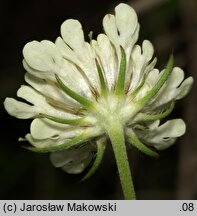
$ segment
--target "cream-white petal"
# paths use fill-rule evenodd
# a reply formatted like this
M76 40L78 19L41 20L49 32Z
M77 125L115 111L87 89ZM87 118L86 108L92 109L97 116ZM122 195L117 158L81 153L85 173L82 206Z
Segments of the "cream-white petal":
M115 9L115 16L110 14L108 14L104 17L103 21L103 25L105 32L115 46L120 45L126 50L127 48L132 49L132 45L137 41L132 41L135 39L134 34L138 34L139 33L135 31L138 27L137 16L135 12L131 7L126 4L120 3Z
M59 104L62 104L62 106L66 106L80 107L80 104L76 101L63 92L62 89L58 88L58 87L54 81L48 80L44 80L36 77L28 73L26 73L25 76L25 81L30 85L36 90L38 91L48 99L49 98L55 101ZM71 89L80 94L85 96L90 95L90 93L87 88L88 88L82 81L78 80L80 83L78 86L74 85L75 82L70 85L69 86L70 82L69 83L67 78L67 82L64 83L71 88ZM77 81L77 77L75 75L75 77ZM64 77L63 82L65 79Z
M142 44L142 49L144 57L146 60L146 62L149 62L152 58L154 53L154 49L152 43L150 41L146 40L144 40Z
M162 143L159 139L158 142L154 144L154 147L158 150L164 150L168 148L174 144L176 142L177 138L167 138L169 139L164 139L163 138Z
M34 105L37 105L41 107L46 104L46 100L42 95L37 92L32 88L29 86L23 85L18 89L17 94L17 96L24 99L30 103Z
M149 131L150 130L145 131L144 134L145 135L144 140L149 144L155 147L156 149L161 150L165 149L172 145L175 142L176 138L181 136L185 133L186 129L186 127L184 121L181 119L172 119L174 120L170 120L160 126Z
M142 66L144 62L144 58L143 60L141 52L141 47L139 45L135 45L132 52L131 57L131 66L130 70L132 71L132 77L130 87L132 90L136 88L139 84L139 83L142 78Z
M39 42L37 41L33 41L28 43L27 43L23 49L23 53L25 61L34 69L40 71L46 71L50 72L53 71L55 72L56 70L54 61L59 60L60 57L57 50L55 46L52 42L48 41Z
M60 89L57 86L54 82L49 82L51 81L41 79L34 76L28 73L26 73L25 76L25 81L30 85L36 90L40 92L47 97L51 98L59 102L63 103L67 103L69 104L73 102L74 103L68 96L66 98L66 94ZM76 103L75 103L76 105L78 104Z
M182 69L178 67L174 67L168 79L157 95L152 101L149 105L156 108L157 107L161 106L175 100L181 99L183 97L188 93L191 88L193 82L193 78L191 77L188 78L183 81L184 77L184 73ZM164 70L160 73L161 74L162 74Z
M24 69L30 74L41 79L55 80L53 79L55 78L53 73L49 72L36 70L30 67L24 58L22 64L23 62L23 65Z
M23 55L27 63L32 67L37 70L45 71L49 71L51 68L50 69L50 64L47 63L51 61L51 60L47 55L47 60L43 48L38 41L33 41L26 44L23 49Z
M62 65L61 72L60 74L59 72L60 77L65 84L71 89L77 93L78 93L83 96L90 98L92 97L92 92L91 94L90 86L87 80L87 76L86 78L83 73L81 73L77 67L71 63L67 61L64 61Z
M54 137L46 139L35 139L31 134L27 134L25 137L26 142L27 141L33 146L37 148L39 148L50 147L58 145L57 141L58 139L58 137Z
M70 118L75 118L75 115L73 115L64 111L61 110L56 107L53 107L50 103L49 105L45 97L41 94L29 86L21 86L21 89L20 87L17 93L17 96L24 99L28 102L32 104L36 107L37 107L37 111L40 111L36 114L42 113L57 117L62 118L67 118L72 119Z
M26 119L31 118L35 116L39 113L39 109L33 106L27 104L23 102L18 101L12 98L6 98L4 102L4 106L7 112L11 115L17 118L22 119Z
M170 75L168 80L167 81L167 87L170 87L171 89L173 88L177 88L183 80L184 78L184 72L181 68L177 67L174 67L171 74Z
M47 40L42 40L40 43L43 47L46 53L47 54L51 57L52 61L52 63L54 63L58 65L61 64L62 60L62 56L58 49L57 48L55 44L55 43L52 42Z
M136 28L138 23L137 16L133 8L132 8L126 4L121 3L115 8L115 12L116 24L118 29L120 40L121 45L124 47L130 45L131 36L134 34Z
M23 102L18 101L12 98L6 98L5 102L4 103L5 108L9 114L14 116L18 118L24 119L31 118L35 117L41 113L42 113L62 118L67 118L71 119L72 118L76 118L76 116L72 114L65 112L53 107L47 103L46 98L42 95L40 94L32 88L28 86L23 86L17 91L17 96L24 99L28 102L32 104L32 105L27 104Z
M118 32L116 24L115 16L110 14L108 14L104 17L103 21L103 25L105 32L114 45L118 45L116 44L120 45Z
M30 131L33 138L38 139L45 139L55 137L59 137L59 131L55 129L55 128L50 125L50 122L45 119L34 119L31 124Z
M104 34L99 34L97 38L97 41L92 39L91 44L95 51L98 57L99 63L100 63L103 70L104 76L105 79L108 87L110 90L115 84L115 80L117 80L118 72L118 68L119 66L116 58L115 51L115 50L110 41L108 37Z
M43 118L41 119L35 119L32 121L30 129L32 137L35 139L39 139L41 140L54 138L58 138L59 140L59 144L62 144L62 140L69 139L79 135L84 131L84 129L79 127L73 126L57 123L47 119L43 119Z
M154 69L152 70L148 73L144 83L143 85L135 97L135 100L138 100L146 95L149 90L155 85L158 80L160 76L159 70L158 69ZM138 87L139 86L143 80L141 80L141 82L139 82L138 86L135 87Z
M56 45L65 59L62 64L61 69L59 74L64 81L71 89L80 94L89 98L91 98L92 94L90 88L90 80L93 80L93 85L95 81L91 76L88 76L88 75L90 71L89 67L92 65L93 59L89 66L87 62L86 63L87 58L85 56L84 58L85 52L87 55L87 50L82 51L84 50L81 49L85 49L88 47L84 44L83 48L78 47L78 50L74 51L59 37L56 41ZM85 68L84 64L88 66ZM81 70L83 67L84 71ZM93 72L94 74L94 70L92 70Z
M151 62L150 60L150 63L146 66L144 70L144 74L148 74L149 73L154 69L157 62L157 58L155 56Z
M84 45L84 36L83 32L82 27L79 21L74 19L67 19L61 26L61 34L63 39L66 43L67 44L73 49L78 49Z
M37 118L32 121L30 129L31 134L25 137L32 145L37 147L38 148L50 146L55 146L63 144L76 137L83 135L85 139L86 136L91 138L92 137L100 135L104 133L99 128L93 127L88 128L62 124L54 122L48 119L42 118Z
M64 59L61 59L61 61L59 61L58 65L55 65L55 70L52 72L44 72L38 71L30 67L24 59L23 64L23 65L27 72L33 76L48 81L56 82L55 75L55 73L59 75L65 84L74 91L84 96L91 97L92 97L91 91L87 82L86 78L82 75L77 67L73 64ZM78 83L78 85L75 84Z
M184 121L181 119L172 119L174 120L170 120L166 122L160 126L159 126L157 130L156 128L155 134L162 135L164 137L177 137L181 136L185 133L186 127Z
M50 157L52 164L56 167L62 167L62 169L68 173L72 174L76 174L80 173L86 168L93 158L94 154L95 148L92 144L84 144L86 145L75 148L72 148L64 151L51 153Z
M150 88L151 88L156 84L160 77L160 74L158 69L154 69L150 71L147 76L145 81Z
M84 78L80 73L76 66L65 60L55 44L49 41L45 40L44 40L40 42L33 41L31 45L26 44L27 48L24 48L24 54L25 59L23 64L24 64L25 69L31 74L39 78L56 82L55 75L56 74L58 74L64 80L65 84L73 90L79 92L87 92L87 94L90 94L90 89L88 92L88 85ZM40 66L40 62L48 64L49 68L39 67ZM76 83L80 83L77 86ZM33 51L30 50L31 47ZM33 45L34 49L32 47ZM29 55L26 54L28 53Z
M142 48L138 45L135 45L132 52L131 57L130 69L132 72L132 77L130 86L130 90L133 90L139 86L145 75L147 75L154 67L156 63L156 58L155 60L154 58L152 62L149 61L151 60L153 56L154 50L152 45L148 40L144 40L146 41L143 41Z
M193 80L194 81L192 77L188 77L188 78L184 80L180 87L177 89L179 89L179 93L177 94L176 99L177 100L181 99L187 95L191 88L193 84Z
M56 43L56 45L64 57L78 67L77 69L79 70L88 84L90 89L93 88L99 92L100 92L99 78L96 70L95 59L95 53L90 44L84 41L83 31L82 30L81 25L78 21L74 20L69 20L64 22L61 28L62 36L64 40L65 44L63 46L63 40L62 42L61 38L57 38Z
M58 49L66 60L67 58L68 60L77 64L81 63L79 62L75 53L64 41L61 37L58 37L55 42L56 45Z

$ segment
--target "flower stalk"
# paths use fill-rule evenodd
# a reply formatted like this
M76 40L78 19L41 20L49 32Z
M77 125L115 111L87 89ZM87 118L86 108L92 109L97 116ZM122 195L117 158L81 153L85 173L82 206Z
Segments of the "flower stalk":
M115 157L116 161L121 184L125 200L135 200L136 198L133 182L131 172L127 155L125 141L124 130L122 125L119 120L119 119L114 118L111 122L113 123L107 126L106 125L106 130L111 142Z

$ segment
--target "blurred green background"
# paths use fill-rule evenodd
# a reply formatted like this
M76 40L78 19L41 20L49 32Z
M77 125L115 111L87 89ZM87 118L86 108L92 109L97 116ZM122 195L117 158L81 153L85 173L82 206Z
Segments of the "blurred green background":
M25 72L22 66L22 48L28 41L48 39L54 41L60 33L59 28L64 19L73 18L79 19L83 26L86 37L90 31L94 32L93 38L102 31L102 18L106 13L113 12L114 8L118 3L123 2L130 4L137 11L141 28L140 32L139 45L145 39L151 40L155 48L155 54L158 58L157 67L161 69L167 61L169 54L173 51L175 58L175 65L182 67L185 71L186 76L193 76L196 81L197 79L197 0L132 0L128 1L74 0L61 0L57 1L51 0L22 0L18 1L2 0L0 4L0 11L1 63L0 96L1 102L0 111L1 119L0 130L1 135L0 144L0 199L123 199L115 162L110 145L109 144L102 165L93 177L85 182L80 182L82 175L68 175L59 169L55 169L51 164L47 154L36 154L21 148L18 138L23 136L29 132L30 120L21 120L13 118L6 113L3 106L3 101L7 96L16 98L16 92L20 85L25 83L23 77ZM170 117L175 118L182 117L187 123L187 133L177 141L175 145L167 150L160 152L160 159L153 159L141 154L135 149L129 149L128 153L138 199L197 199L197 114L197 89L195 83L191 92L186 98L178 102L175 109Z

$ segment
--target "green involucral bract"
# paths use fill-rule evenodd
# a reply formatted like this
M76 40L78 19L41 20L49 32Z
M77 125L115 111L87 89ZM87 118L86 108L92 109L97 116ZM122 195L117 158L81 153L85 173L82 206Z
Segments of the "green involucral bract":
M159 122L172 112L176 101L184 97L189 91L193 82L193 78L189 77L184 80L184 71L178 67L174 67L174 60L171 54L166 67L161 73L155 66L157 58L153 58L154 50L150 41L144 40L141 46L136 44L138 39L139 27L137 16L134 10L128 5L122 3L115 7L115 15L107 14L103 20L104 33L99 34L96 39L91 39L90 43L86 42L80 22L74 19L68 19L61 25L61 36L56 39L55 43L47 40L28 42L23 49L23 65L27 72L25 76L26 85L21 86L16 95L29 103L18 101L12 98L6 98L4 104L5 108L9 114L21 119L33 119L30 128L30 133L19 140L28 142L32 145L26 148L32 151L40 153L50 153L50 159L55 167L61 167L66 173L77 174L89 169L82 180L89 178L98 168L104 158L106 146L111 142L125 199L136 199L126 148L127 144L132 145L145 154L154 157L160 156L156 150L166 149L174 143L176 139L184 134L186 129L184 121L180 119L169 120L162 124Z

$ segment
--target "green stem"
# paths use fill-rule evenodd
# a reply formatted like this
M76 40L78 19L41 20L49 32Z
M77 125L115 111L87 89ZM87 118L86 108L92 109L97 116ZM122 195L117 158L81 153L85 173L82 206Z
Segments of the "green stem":
M120 120L113 120L111 125L108 125L106 128L107 133L111 141L117 165L120 178L121 184L123 190L124 198L129 200L133 200L136 199L135 194L132 178L126 151L125 140L123 127L119 121Z

